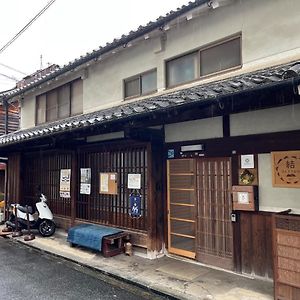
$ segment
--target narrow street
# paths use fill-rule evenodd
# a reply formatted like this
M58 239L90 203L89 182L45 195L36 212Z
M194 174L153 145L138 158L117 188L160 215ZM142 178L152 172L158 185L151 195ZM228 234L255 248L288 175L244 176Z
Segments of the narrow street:
M117 299L166 299L139 288L114 279L76 264L48 255L7 239L0 238L0 299L46 299Z

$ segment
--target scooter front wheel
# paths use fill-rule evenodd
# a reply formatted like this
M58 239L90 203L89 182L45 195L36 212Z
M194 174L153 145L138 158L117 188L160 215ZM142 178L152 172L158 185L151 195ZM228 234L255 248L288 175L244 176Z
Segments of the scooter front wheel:
M53 221L44 219L44 221L43 219L39 225L38 230L40 234L44 237L48 237L53 235L55 232L56 226L54 222Z

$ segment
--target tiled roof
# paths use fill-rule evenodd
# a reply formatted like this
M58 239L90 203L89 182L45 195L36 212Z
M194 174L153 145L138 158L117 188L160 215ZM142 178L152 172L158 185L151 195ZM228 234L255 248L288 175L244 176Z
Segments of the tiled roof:
M35 139L69 131L92 126L100 126L112 122L116 122L137 117L142 117L152 113L162 112L170 109L182 107L215 100L221 97L232 95L243 92L247 92L261 88L266 88L272 85L276 85L288 81L290 77L299 77L300 73L300 62L297 62L265 69L243 75L236 76L228 79L192 87L169 93L155 96L129 103L124 102L124 104L115 107L73 117L41 125L28 129L22 130L0 137L0 147L29 140Z
M161 28L169 22L182 15L199 6L210 2L207 0L196 0L180 7L175 11L170 11L165 17L161 16L154 21L150 21L149 23L144 26L139 26L137 30L131 31L126 35L122 35L121 38L115 39L110 43L108 43L104 46L100 46L97 50L94 50L83 55L76 59L61 67L57 66L54 70L52 70L48 73L26 85L25 86L1 93L0 91L0 100L6 99L10 99L44 83L45 82L74 69L75 68L90 61L119 47L122 47L127 44L131 41L144 35L145 35L158 28Z

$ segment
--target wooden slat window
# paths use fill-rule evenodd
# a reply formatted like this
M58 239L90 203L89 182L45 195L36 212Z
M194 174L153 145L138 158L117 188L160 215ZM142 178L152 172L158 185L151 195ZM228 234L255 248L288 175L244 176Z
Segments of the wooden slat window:
M92 175L91 188L91 195L79 194L76 209L76 216L78 219L130 229L145 231L147 230L147 210L148 188L147 190L148 174L147 147L143 145L123 146L118 147L114 146L104 148L100 147L94 150L82 151L79 155L79 168L91 168ZM139 219L131 218L129 214L129 196L131 191L127 187L127 177L129 173L140 173L142 182L140 191L142 203L141 210L142 215ZM99 194L99 175L100 173L111 172L117 173L118 189L117 195Z
M39 153L34 153L26 154L23 160L24 180L24 191L23 204L31 205L35 205L37 198L37 187L39 187L42 193L46 195L50 209L55 215L66 216L71 216L71 198L61 198L59 194L60 184L60 169L71 169L71 153L53 153L41 152Z

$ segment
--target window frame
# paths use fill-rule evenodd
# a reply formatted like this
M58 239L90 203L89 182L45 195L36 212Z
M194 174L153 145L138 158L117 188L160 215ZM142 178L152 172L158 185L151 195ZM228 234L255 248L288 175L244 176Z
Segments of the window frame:
M126 100L139 97L144 96L158 92L157 91L157 68L152 68L154 69L151 69L133 76L127 78L123 80L123 99ZM143 76L155 72L156 74L156 88L152 91L150 91L146 93L142 93L142 78ZM131 96L126 96L126 83L132 81L136 80L137 78L139 82L138 87L139 85L139 93Z
M243 64L242 55L242 33L240 32L233 35L226 37L205 45L199 48L174 57L165 61L165 85L166 89L170 89L187 84L211 77L228 72L242 68ZM201 61L201 52L209 49L226 43L239 38L239 45L240 53L239 60L240 64L229 68L214 72L205 75L201 75L201 65L200 67ZM197 65L196 74L196 78L192 80L176 84L177 85L168 85L168 63L182 57L189 55L195 53L197 58L196 57Z
M35 99L35 126L57 121L66 118L81 114L83 111L80 113L72 114L71 108L72 106L72 101L73 97L71 92L73 84L77 82L78 81L82 81L82 78L78 78L72 81L56 87L43 93L36 96ZM68 116L62 117L59 116L59 106L60 108L59 101L59 90L65 88L63 87L67 87L69 91L69 96L68 103L69 107L68 112ZM47 99L51 93L55 93L56 95L56 110L57 108L56 114L56 118L52 120L47 119L47 109L48 111L47 104ZM38 103L39 99L41 96L45 96L45 107L44 116L45 122L38 123Z

